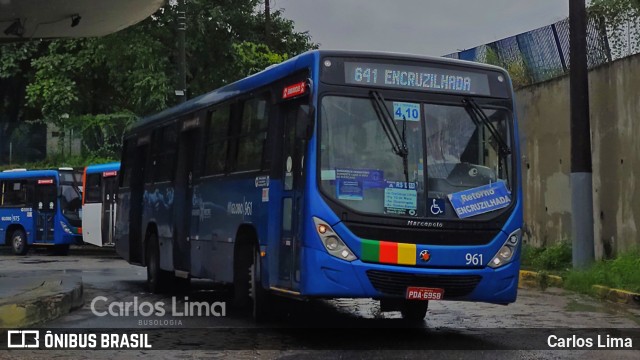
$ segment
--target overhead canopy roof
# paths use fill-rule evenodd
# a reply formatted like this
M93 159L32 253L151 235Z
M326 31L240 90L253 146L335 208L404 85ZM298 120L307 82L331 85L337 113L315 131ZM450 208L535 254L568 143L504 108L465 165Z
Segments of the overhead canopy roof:
M0 0L0 42L14 41L21 39L83 37L103 36L123 29L144 20L165 4L166 0Z

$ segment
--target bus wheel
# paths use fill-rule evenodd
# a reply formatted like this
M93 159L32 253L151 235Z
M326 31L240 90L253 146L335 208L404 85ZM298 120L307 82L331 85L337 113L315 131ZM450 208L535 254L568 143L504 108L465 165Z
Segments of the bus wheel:
M67 245L54 245L52 249L52 253L55 255L61 256L65 256L68 255L69 251L70 245L66 244Z
M157 236L155 233L151 233L148 238L147 243L146 259L147 269L147 282L148 290L152 293L161 293L166 291L171 282L171 272L160 269L160 256Z
M27 239L25 234L23 230L19 229L12 232L11 239L11 244L14 255L24 255L27 253L28 249Z
M401 311L402 317L405 321L414 322L418 323L423 321L426 316L427 311L428 307L428 301L406 301L402 304Z
M183 278L174 276L172 288L174 293L187 293L190 291L191 285L191 279L189 278Z
M262 287L261 280L260 257L258 247L254 245L253 246L241 248L234 265L234 302L235 306L246 313L250 312L253 318L258 322L267 320L269 316L269 303L270 297L266 290Z

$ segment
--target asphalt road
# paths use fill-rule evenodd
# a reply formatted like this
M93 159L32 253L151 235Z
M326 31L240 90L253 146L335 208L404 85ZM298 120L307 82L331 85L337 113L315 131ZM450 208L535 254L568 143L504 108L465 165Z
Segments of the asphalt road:
M117 350L85 351L63 350L47 351L25 350L0 352L0 358L48 359L57 356L92 359L133 358L215 358L232 356L236 358L406 358L423 357L512 359L567 358L637 359L640 354L640 341L633 342L633 350L556 350L548 347L549 336L568 337L574 334L585 337L597 334L580 329L598 328L603 339L617 334L616 329L640 328L640 311L597 301L588 297L556 289L538 290L520 289L517 303L506 306L459 302L431 302L427 318L421 324L405 324L397 312L381 312L377 302L369 299L343 299L302 302L284 299L274 306L274 320L257 325L241 314L234 312L227 289L215 287L207 281L193 281L191 289L183 293L155 295L147 292L145 286L146 269L127 264L110 251L73 249L68 257L52 256L45 252L32 252L24 257L15 257L5 251L0 251L0 274L18 271L27 274L50 274L57 271L76 274L83 277L85 304L83 308L44 325L43 328L71 331L75 329L128 329L147 332L154 347L167 350ZM190 350L184 351L168 350L177 348ZM151 316L142 316L146 312L152 312Z

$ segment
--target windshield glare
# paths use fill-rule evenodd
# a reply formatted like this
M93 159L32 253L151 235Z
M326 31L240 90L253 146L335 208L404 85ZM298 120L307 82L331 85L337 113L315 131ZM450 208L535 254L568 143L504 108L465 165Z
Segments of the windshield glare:
M320 148L321 188L326 195L357 211L370 213L414 217L458 218L446 197L451 194L501 181L510 189L511 156L499 156L497 142L483 124L474 122L463 105L444 105L389 99L385 103L392 115L396 127L406 140L408 151L408 164L409 184L405 179L403 159L393 152L391 143L380 122L370 99L338 96L325 96L321 103L321 143ZM508 122L508 112L504 110L483 108L484 113L507 144L511 144ZM434 212L430 206L436 204L443 207L442 211Z

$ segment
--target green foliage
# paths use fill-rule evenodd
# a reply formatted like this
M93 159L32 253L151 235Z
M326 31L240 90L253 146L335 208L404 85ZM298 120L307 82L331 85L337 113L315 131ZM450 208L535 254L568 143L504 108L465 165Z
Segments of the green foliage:
M506 62L502 60L496 51L489 46L486 46L485 63L501 67L507 70L512 81L514 88L520 88L531 84L532 80L528 72L527 67L522 58L515 61L510 61Z
M588 12L590 17L594 18L606 28L608 33L609 45L613 58L618 58L637 53L640 49L640 0L592 0Z
M21 163L10 165L6 164L0 165L0 171L17 168L36 169L53 169L61 167L71 167L78 168L87 166L89 164L100 164L120 161L120 159L115 157L104 157L93 155L94 154L75 156L71 156L60 154L54 154L41 161Z
M250 42L243 42L239 44L233 44L233 49L234 65L238 68L236 73L243 76L248 76L260 71L273 64L279 63L287 59L287 55L285 55L274 53L264 44L257 44Z
M592 285L600 285L640 293L640 249L633 249L633 250L623 253L616 258L611 260L604 260L596 262L588 270L573 270L567 273L565 280L565 288L572 290L587 293L592 293Z
M571 246L566 240L547 247L543 248L536 248L529 245L524 245L522 250L521 261L523 267L541 271L564 271L572 267L572 251Z
M40 119L56 125L61 129L71 129L82 134L84 156L118 158L123 133L137 118L154 113L177 104L179 99L173 94L178 82L177 8L168 3L150 18L122 31L100 38L25 42L0 45L0 117L12 126L0 126L0 163L7 160L7 143L20 121ZM191 98L237 80L317 46L311 42L308 33L295 31L293 21L284 18L280 10L271 13L270 34L265 34L265 16L258 8L260 0L188 0L186 4L186 22L187 94Z

